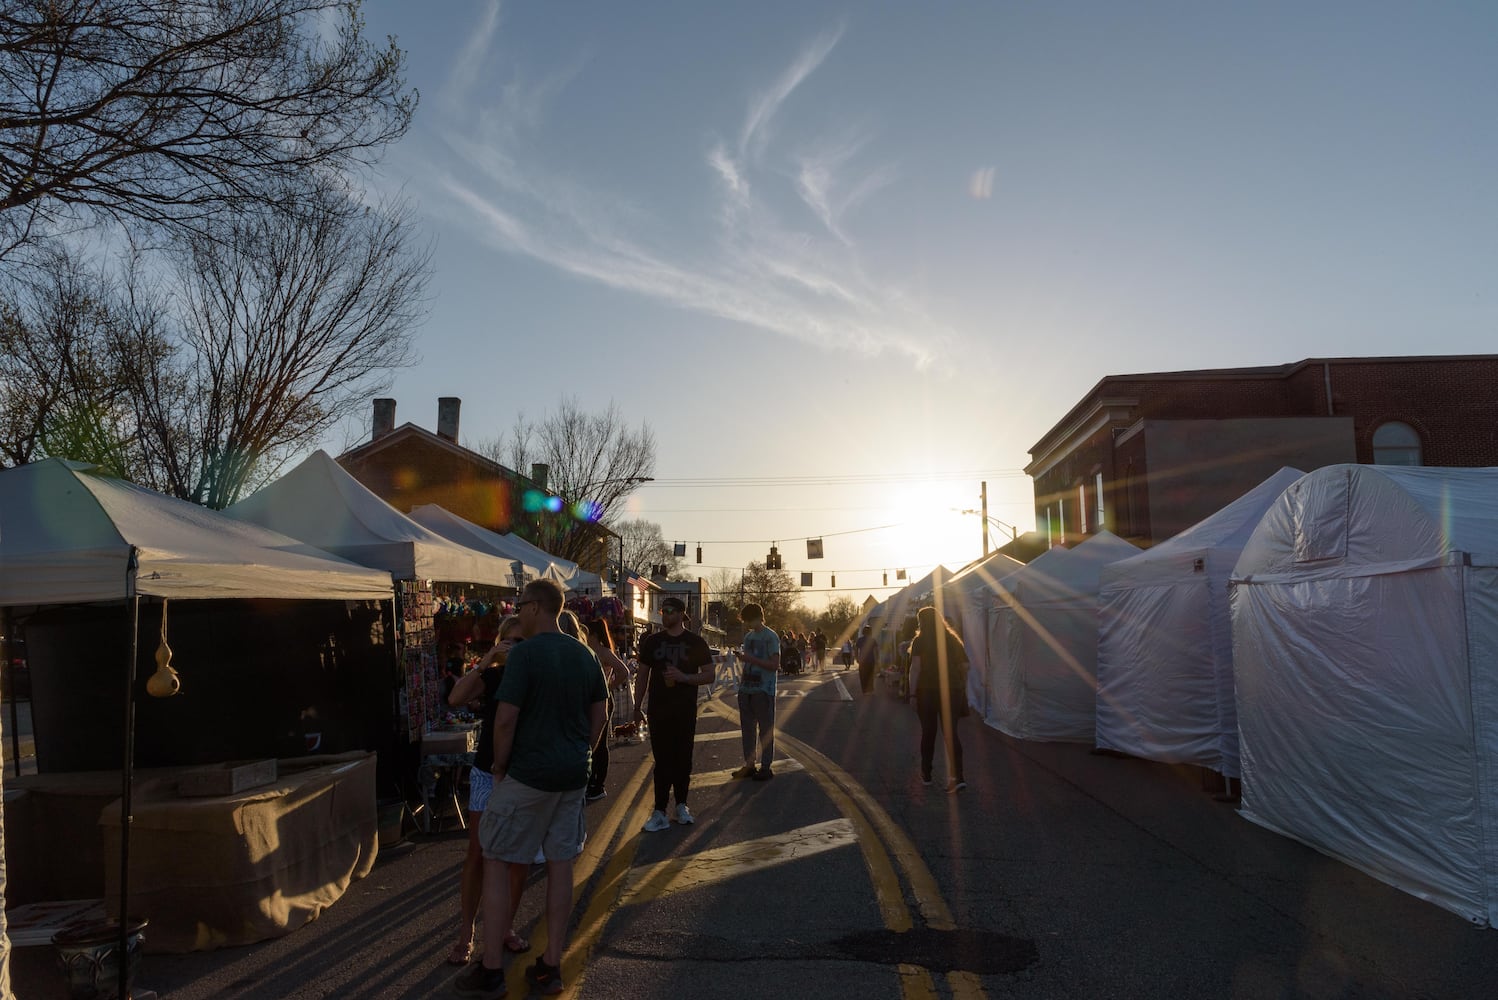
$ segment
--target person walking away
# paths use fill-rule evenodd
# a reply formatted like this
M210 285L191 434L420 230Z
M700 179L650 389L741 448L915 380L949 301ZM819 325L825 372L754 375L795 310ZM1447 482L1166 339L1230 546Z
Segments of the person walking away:
M814 666L818 672L822 671L826 665L827 642L825 633L819 628L813 633L812 640Z
M964 777L962 748L957 730L958 720L968 714L966 686L968 661L963 642L944 620L938 616L935 607L920 608L917 614L917 631L911 643L910 696L915 704L920 722L921 781L925 786L932 784L933 760L938 727L943 736L949 774L948 791L961 793L967 786Z
M586 623L588 644L600 661L609 690L608 717L612 719L614 708L614 689L627 688L630 678L629 669L615 651L613 641L606 621L602 619L591 619ZM596 801L606 795L605 783L609 764L609 727L606 723L603 735L593 750L592 763L589 782L585 796L586 801Z
M763 609L758 603L748 603L740 610L740 620L747 628L739 655L744 665L738 689L737 700L745 765L731 773L734 779L750 778L759 782L773 779L772 763L775 714L776 676L781 664L780 637L765 625Z
M518 619L513 615L500 621L495 644L470 670L457 680L447 700L452 707L474 705L480 726L474 762L469 772L468 843L460 878L460 924L457 941L445 959L449 965L466 965L472 957L475 927L483 885L483 858L479 837L480 822L492 789L493 729L497 693L509 652L522 640ZM525 866L516 866L510 869L511 923L518 909L528 870ZM531 944L512 930L503 943L507 951L521 953L529 950Z
M540 849L546 858L546 914L548 941L544 954L527 970L526 977L534 992L553 995L565 990L561 967L573 902L573 865L585 841L584 797L591 752L605 726L607 694L603 672L595 655L584 644L559 632L564 593L554 581L542 579L527 583L515 605L524 642L512 648L496 696L493 756L494 787L480 822L480 837L484 858L482 905L484 927L482 960L458 976L453 986L459 997L493 1000L504 995L503 945L512 928L509 866L529 866Z
M859 671L861 693L872 694L874 687L874 677L877 660L877 641L869 625L864 626L857 643L856 654Z
M663 630L647 635L639 644L637 660L646 676L636 682L635 719L646 718L642 702L648 694L648 732L654 763L654 810L642 828L649 833L668 829L672 818L681 825L695 822L687 803L694 751L699 686L712 683L714 668L711 650L705 640L685 628L687 616L683 600L668 596L661 603ZM670 795L674 794L677 807L669 818L667 808Z
M850 638L845 640L841 648L841 666L843 670L849 669L853 665L854 653L853 640Z

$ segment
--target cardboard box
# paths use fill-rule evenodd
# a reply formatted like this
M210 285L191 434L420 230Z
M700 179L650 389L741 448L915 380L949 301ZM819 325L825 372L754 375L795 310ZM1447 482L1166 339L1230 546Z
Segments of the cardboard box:
M178 795L186 797L198 797L231 795L275 781L278 775L276 759L266 759L256 761L228 762L187 772L178 779Z

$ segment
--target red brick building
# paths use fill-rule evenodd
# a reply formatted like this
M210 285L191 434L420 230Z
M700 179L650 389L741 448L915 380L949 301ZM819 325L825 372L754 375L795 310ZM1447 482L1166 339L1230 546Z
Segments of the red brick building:
M545 466L536 466L528 477L458 444L458 435L461 400L453 396L439 398L436 434L409 422L395 427L395 399L374 399L371 440L340 455L336 461L352 476L398 510L408 513L419 505L437 504L465 520L500 533L512 532L536 543L538 518L554 515L526 511L524 501L527 493L546 495ZM612 551L610 531L598 525L578 564L589 572L602 573Z
M1281 366L1106 376L1030 449L1038 530L1068 544L1104 528L1143 546L1164 540L1221 508L1284 466L1309 470L1343 462L1440 466L1498 466L1498 355L1473 356L1311 359Z

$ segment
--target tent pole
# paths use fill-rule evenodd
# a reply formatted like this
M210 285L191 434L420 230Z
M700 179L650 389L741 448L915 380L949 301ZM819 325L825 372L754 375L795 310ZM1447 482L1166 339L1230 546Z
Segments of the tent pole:
M118 971L118 998L128 998L129 963L128 894L130 840L132 817L132 788L135 715L134 707L134 687L139 634L139 596L135 586L138 567L138 549L132 545L128 557L126 583L127 600L131 615L131 632L129 646L129 661L126 674L122 776L119 910L118 917L119 938L117 955Z
M4 657L0 665L9 681L11 689L9 701L12 756L17 777L21 776L21 755L19 737L19 726L16 685L16 679L13 666L13 637L11 632L12 624L8 608L0 608L0 635L4 641L0 645L0 657Z

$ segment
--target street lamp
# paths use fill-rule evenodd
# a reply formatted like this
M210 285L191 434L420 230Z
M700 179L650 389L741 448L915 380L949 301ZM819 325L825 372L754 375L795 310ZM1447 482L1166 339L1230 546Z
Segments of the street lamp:
M1010 531L1012 541L1017 540L1018 528L1013 525L991 516L982 511L975 509L962 509L960 513L980 516L983 522L983 553L985 557L989 554L988 533L988 524L992 523Z

